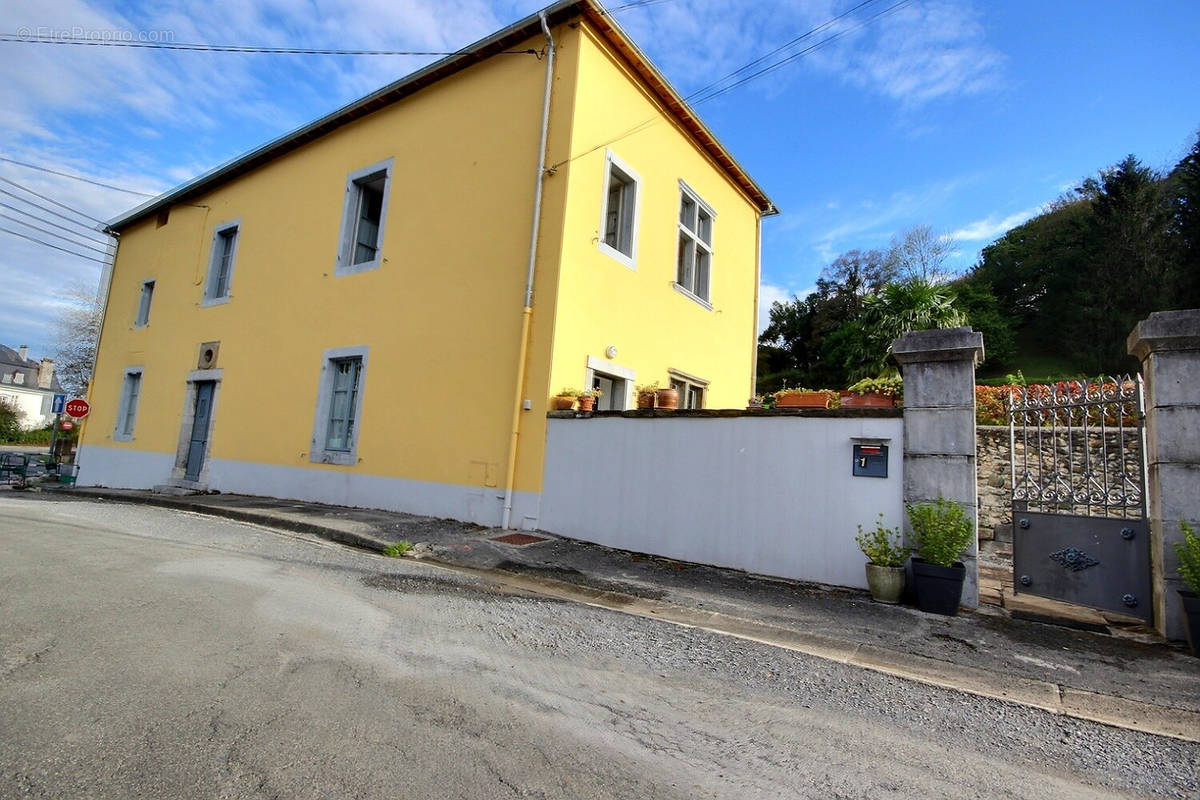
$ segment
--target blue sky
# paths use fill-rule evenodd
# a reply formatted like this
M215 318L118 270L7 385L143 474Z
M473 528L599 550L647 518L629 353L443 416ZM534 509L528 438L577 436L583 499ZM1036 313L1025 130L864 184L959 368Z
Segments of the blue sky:
M958 242L954 268L969 269L983 246L1089 175L1133 152L1153 168L1169 168L1187 151L1200 127L1200 4L1190 0L1052 0L911 0L907 5L770 74L699 106L703 118L784 211L764 224L763 303L807 290L827 263L846 249L881 247L913 225L926 224ZM0 42L0 156L51 167L129 189L158 193L432 61L421 57L318 57L178 52ZM181 42L327 48L454 50L543 6L536 0L218 0L207 4L0 0L0 33L66 31L153 33ZM854 6L859 0L662 0L616 13L616 17L685 95ZM101 266L0 233L0 344L27 344L38 358L53 351L53 321L72 287L95 287ZM0 175L105 220L141 202L138 197L0 162ZM878 0L850 20L887 8L896 0ZM49 238L5 221L6 227Z

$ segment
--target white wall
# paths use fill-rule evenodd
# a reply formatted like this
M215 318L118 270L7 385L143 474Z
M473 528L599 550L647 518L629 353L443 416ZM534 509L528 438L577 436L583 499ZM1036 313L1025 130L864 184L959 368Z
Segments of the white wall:
M897 418L743 417L725 418L633 418L549 419L540 529L608 546L700 563L739 568L756 573L842 586L865 587L865 559L854 541L858 524L872 528L881 512L888 527L900 526L903 518L903 419ZM889 439L889 476L885 479L851 476L853 436Z

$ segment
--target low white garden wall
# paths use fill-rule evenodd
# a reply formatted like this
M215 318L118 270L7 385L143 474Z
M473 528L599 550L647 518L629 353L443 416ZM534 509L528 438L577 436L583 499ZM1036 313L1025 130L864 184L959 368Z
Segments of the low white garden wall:
M824 416L646 417L600 415L589 418L551 418L548 425L546 463L539 527L546 531L622 549L793 579L865 588L864 558L854 541L858 523L871 528L881 512L888 527L900 526L903 516L903 420L899 417ZM852 477L855 438L889 440L888 478Z

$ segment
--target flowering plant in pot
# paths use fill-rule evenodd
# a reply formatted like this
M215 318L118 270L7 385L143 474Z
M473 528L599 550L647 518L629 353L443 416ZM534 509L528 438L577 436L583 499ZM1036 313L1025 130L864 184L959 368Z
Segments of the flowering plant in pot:
M635 388L636 399L638 409L650 409L654 408L656 395L660 385L656 382L649 383L637 385Z
M868 560L866 567L866 577L873 601L890 604L898 604L905 588L905 570L903 566L909 551L903 546L899 528L888 529L883 523L884 514L880 513L875 528L865 532L862 524L858 525L858 534L854 539Z
M914 582L918 608L923 611L952 616L957 615L966 571L959 559L975 536L974 526L963 507L941 496L934 503L906 504L916 552L912 562Z
M580 391L572 388L562 388L552 399L552 406L554 410L573 410L576 400L580 395Z
M903 382L900 376L889 376L888 377L866 378L851 385L846 391L841 394L841 406L846 407L894 407L903 395Z
M1175 549L1179 562L1179 572L1184 583L1188 588L1178 590L1182 600L1185 617L1185 631L1192 654L1200 657L1200 537L1186 521L1181 521L1180 525L1183 533L1183 540L1175 543Z
M786 387L774 393L776 407L824 408L828 408L831 400L829 393L824 391L820 391L803 388L790 388Z
M602 395L602 391L596 388L580 391L578 399L579 411L584 412L592 412L596 399Z

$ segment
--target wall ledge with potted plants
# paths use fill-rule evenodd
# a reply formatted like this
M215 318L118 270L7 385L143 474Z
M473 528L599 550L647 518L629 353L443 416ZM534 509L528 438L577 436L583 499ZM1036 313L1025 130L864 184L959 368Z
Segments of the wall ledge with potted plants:
M786 387L773 394L775 402L773 406L777 408L829 408L833 393L825 390L813 390L801 388L790 388Z
M1200 537L1187 522L1181 520L1180 524L1184 540L1175 543L1175 549L1179 562L1178 568L1183 582L1188 588L1178 590L1182 601L1184 612L1185 632L1192 655L1200 656Z
M885 515L881 513L874 529L866 531L859 524L856 542L869 561L865 566L867 581L873 600L887 604L898 604L902 598L905 586L905 574L904 563L908 556L908 550L903 546L899 528L887 529L882 522Z
M903 394L903 383L901 377L890 377L865 378L850 386L845 392L841 393L841 407L895 407Z
M966 571L964 564L958 560L973 540L975 533L972 521L960 505L940 496L934 503L906 504L916 554L912 560L913 576L918 609L926 612L954 616L958 613Z

